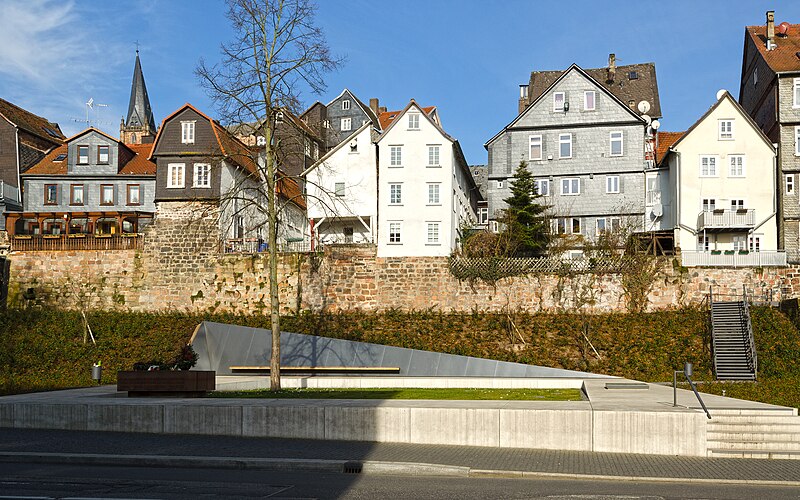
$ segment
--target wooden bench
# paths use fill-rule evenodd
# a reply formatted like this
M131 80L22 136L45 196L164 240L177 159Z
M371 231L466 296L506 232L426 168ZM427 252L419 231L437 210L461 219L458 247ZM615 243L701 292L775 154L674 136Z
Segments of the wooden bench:
M207 392L215 390L215 371L208 371L192 370L190 371L119 371L117 375L117 391L127 391L129 397L161 396L178 397L201 397Z
M280 366L280 373L366 373L385 374L390 373L399 375L400 367L393 367L349 366ZM230 370L235 373L248 372L270 372L270 366L229 366Z

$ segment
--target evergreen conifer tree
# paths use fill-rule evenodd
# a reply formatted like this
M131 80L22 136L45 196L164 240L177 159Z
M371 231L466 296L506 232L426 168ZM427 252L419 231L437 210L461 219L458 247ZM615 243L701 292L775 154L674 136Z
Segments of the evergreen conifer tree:
M540 202L543 196L537 192L535 182L526 162L522 160L517 170L515 178L510 187L512 195L504 200L508 205L500 221L506 226L501 234L507 254L524 257L543 255L547 250L550 238L548 221L545 213L550 207Z

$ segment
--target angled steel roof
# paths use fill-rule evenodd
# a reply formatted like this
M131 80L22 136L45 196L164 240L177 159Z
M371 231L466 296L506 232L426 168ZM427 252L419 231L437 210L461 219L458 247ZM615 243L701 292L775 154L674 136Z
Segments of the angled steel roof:
M128 111L125 127L150 125L151 130L155 131L156 127L142 71L138 50L137 50Z

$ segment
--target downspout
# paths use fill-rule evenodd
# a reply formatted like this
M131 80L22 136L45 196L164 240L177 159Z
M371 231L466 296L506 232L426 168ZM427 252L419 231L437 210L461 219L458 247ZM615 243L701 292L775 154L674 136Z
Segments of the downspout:
M15 145L16 151L17 165L16 171L18 182L18 201L22 209L24 210L24 207L22 207L22 186L21 182L20 165L19 140L19 129L15 124ZM3 192L2 196L5 201L5 193Z

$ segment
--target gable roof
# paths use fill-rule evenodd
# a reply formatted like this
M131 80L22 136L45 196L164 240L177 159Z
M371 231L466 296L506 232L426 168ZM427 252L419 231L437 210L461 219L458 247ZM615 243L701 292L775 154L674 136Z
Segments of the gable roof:
M402 110L394 111L389 111L381 112L378 119L379 121L379 125L382 130L386 130L394 121L398 117L405 112L408 106ZM433 114L437 110L436 106L430 106L428 107L420 107L424 114L429 116Z
M334 154L341 149L345 144L349 144L351 140L357 136L368 127L375 126L369 122L365 122L357 129L339 143L300 174L301 178L305 176L317 167L329 159Z
M414 99L411 99L404 109L400 111L393 111L381 113L381 117L391 114L393 116L387 118L387 126L384 127L382 123L381 125L382 133L379 141L398 123L397 119L405 114L412 106L422 110L422 115L446 138L452 142L457 141L446 133L440 125L432 117L436 110L436 106L424 107L420 106ZM382 117L380 121L384 121Z
M11 123L23 130L31 134L50 142L54 145L60 144L64 141L65 137L58 124L47 120L47 119L32 113L1 98L0 99L0 114Z
M120 148L128 148L132 153L131 158L125 163L119 166L118 175L155 175L156 171L156 164L148 159L153 144L124 144L118 141L114 141L118 143ZM68 158L61 161L54 161L60 155L67 155L68 151L68 144L66 143L53 149L41 160L21 175L23 176L32 175L66 175L68 168ZM122 154L117 157L122 159ZM82 133L75 137L83 135Z
M590 76L598 85L611 93L627 107L630 101L634 102L634 112L639 114L635 106L641 101L648 101L651 107L647 114L653 118L662 118L655 66L653 62L628 65L616 66L614 81L608 81L608 67L581 70L586 74ZM572 67L562 71L531 71L528 87L528 103L526 108L531 106L557 80ZM632 72L636 73L637 79L629 79Z
M378 119L374 113L369 106L364 103L351 91L347 88L344 88L342 92L336 97L329 102L326 106L326 108L334 102L340 98L346 93L350 95L364 112L373 123L378 124Z
M120 142L119 139L115 138L104 132L94 127L88 127L82 131L64 140L65 143L69 143L82 136L91 132L97 133L113 142Z
M800 24L790 24L786 37L776 35L773 39L775 46L771 51L766 49L766 25L752 26L747 26L745 29L746 36L751 38L762 57L772 70L777 73L800 72L800 29Z
M656 156L655 160L657 165L661 163L669 151L669 148L683 136L686 132L674 132L658 131L657 135Z

